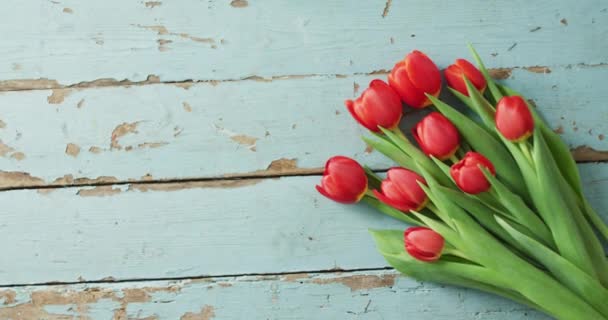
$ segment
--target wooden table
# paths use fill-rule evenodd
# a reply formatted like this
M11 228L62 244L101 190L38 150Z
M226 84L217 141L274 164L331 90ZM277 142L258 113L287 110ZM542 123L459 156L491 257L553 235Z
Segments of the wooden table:
M376 250L366 228L404 228L400 224L363 207L336 205L314 191L325 160L336 153L353 157L380 171L392 164L358 140L363 131L346 112L342 100L357 96L372 78L386 78L387 70L413 48L424 50L443 68L457 57L469 57L465 44L471 40L498 78L527 94L574 150L591 203L601 212L608 212L608 163L608 104L608 2L597 0L571 1L445 1L387 0L378 1L178 0L149 1L3 0L0 51L0 182L2 258L0 262L0 319L115 319L184 319L546 319L528 308L478 292L418 282L393 272ZM417 117L408 115L407 126Z

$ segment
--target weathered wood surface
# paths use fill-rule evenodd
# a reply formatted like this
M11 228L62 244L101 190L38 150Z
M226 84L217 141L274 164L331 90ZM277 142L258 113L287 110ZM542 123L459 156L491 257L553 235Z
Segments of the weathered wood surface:
M496 55L487 61L490 66L506 67L551 66L583 63L596 64L608 62L608 43L605 39L608 17L603 0L569 1L536 1L532 4L525 0L487 3L483 0L469 1L465 4L452 1L348 1L344 0L295 2L289 1L208 1L190 0L176 1L110 0L92 3L75 0L49 1L4 0L0 5L0 11L8 13L2 24L3 41L0 47L3 62L0 66L0 77L7 80L22 79L47 79L36 83L17 83L18 86L57 86L104 79L143 81L152 75L164 81L240 79L253 76L267 77L292 75L365 73L390 67L387 63L396 61L413 48L423 48L442 65L451 62L454 56L467 56L465 41L473 41L485 56Z
M328 201L314 190L318 176L272 179L201 182L186 184L145 184L57 189L53 191L21 190L0 193L0 202L19 204L4 207L0 227L0 241L19 245L5 246L3 252L8 259L0 259L0 284L88 281L108 279L144 279L256 273L272 273L340 269L381 268L388 265L375 250L367 228L404 228L403 224L363 206L345 206ZM604 196L608 183L608 164L581 164L589 198L599 212L608 212L608 199Z
M496 297L473 291L418 282L391 271L369 271L363 272L319 274L311 273L265 276L224 277L176 281L152 281L137 283L91 284L10 288L0 291L0 303L4 302L4 308L0 309L0 318L18 320L44 319L55 320L71 319L116 320L130 319L149 320L164 319L197 320L224 319L419 319L427 320L462 319L506 320L521 319L549 319L539 313Z
M359 86L363 87L375 76L354 76L343 78L328 77L276 80L271 82L247 81L196 84L187 88L164 84L138 86L45 91L9 92L0 95L1 115L3 124L0 148L0 167L6 173L0 174L0 187L55 184L81 184L148 179L158 180L250 175L259 176L318 172L327 158L335 154L351 156L377 169L388 168L392 163L376 152L370 152L359 138L365 133L344 108L343 100L356 94ZM608 66L582 67L544 69L539 73L518 69L502 72L499 76L511 75L505 82L529 94L556 129L574 149L579 160L607 160L608 109L604 107L608 97L608 90L598 90L594 84L608 78ZM406 116L405 125L411 125L419 116Z
M570 146L580 162L608 161L608 93L600 87L608 78L608 6L601 0L570 1L461 2L401 0L375 1L275 1L218 0L148 1L4 0L0 4L2 12L0 53L0 189L16 189L1 193L0 241L4 244L0 270L0 312L0 320L133 319L388 319L410 317L421 319L541 319L546 317L506 300L471 291L418 283L389 271L367 233L367 228L401 228L400 224L363 207L348 207L329 202L314 191L324 160L335 153L351 156L380 170L392 165L376 152L370 152L358 138L363 132L344 110L343 99L358 95L374 77L385 78L392 64L413 48L424 50L443 68L457 57L468 57L465 41L472 41L496 76L529 96ZM580 165L590 201L602 213L608 212L608 163ZM408 114L406 127L421 117Z

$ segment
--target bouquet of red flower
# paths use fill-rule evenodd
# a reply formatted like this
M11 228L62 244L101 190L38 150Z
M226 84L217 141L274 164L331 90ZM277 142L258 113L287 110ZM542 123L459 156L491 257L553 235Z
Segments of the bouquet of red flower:
M341 203L365 202L381 212L413 226L405 230L371 230L378 249L392 267L417 279L478 289L500 295L540 310L560 319L608 319L608 261L600 239L608 240L608 228L584 197L578 169L567 147L519 93L492 80L475 50L470 47L478 67L460 58L443 72L450 90L471 112L463 113L438 99L442 84L439 68L424 54L415 50L395 65L386 82L375 79L357 100L346 100L346 107L359 123L369 129L373 136L362 138L365 142L394 161L398 166L389 169L384 179L348 157L336 156L327 161L323 178L317 190L326 197ZM412 128L412 134L420 148L416 147L399 128L403 103L417 109L433 106L437 108Z

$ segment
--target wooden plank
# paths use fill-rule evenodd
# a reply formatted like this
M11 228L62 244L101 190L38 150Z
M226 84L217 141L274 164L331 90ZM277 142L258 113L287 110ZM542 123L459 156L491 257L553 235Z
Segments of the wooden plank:
M11 12L0 26L2 32L0 78L6 80L21 79L10 84L17 88L25 88L77 84L83 81L92 81L97 85L107 79L141 81L151 75L164 81L180 81L188 79L218 80L309 74L353 74L388 68L410 50L418 48L426 51L443 66L458 56L468 56L465 43L472 40L491 66L550 66L581 63L595 64L608 62L608 44L605 40L608 15L602 0L566 1L539 0L532 5L523 0L505 3L476 0L466 3L416 0L398 1L360 1L335 0L331 1L235 1L244 5L235 6L229 1L213 2L195 0L171 1L135 1L109 0L97 3L84 2L76 0L44 1L5 0L0 3L0 12Z
M184 184L140 184L116 186L9 191L0 193L0 202L4 203L0 225L0 242L5 244L2 254L8 258L0 260L0 284L63 282L108 279L145 279L238 274L287 272L385 267L386 263L375 250L367 228L404 228L400 222L385 217L365 206L347 206L334 203L322 197L314 189L318 176L272 179L199 182ZM608 163L580 165L590 202L605 218L608 210Z
M370 152L359 138L365 133L344 109L343 100L357 95L374 76L361 75L346 78L318 77L277 80L269 82L247 81L195 84L188 88L163 84L139 86L45 91L7 92L1 94L0 166L5 172L0 175L0 188L53 184L62 185L149 179L179 179L253 175L259 176L319 172L326 159L335 154L347 155L378 169L388 168L392 163L376 152ZM594 84L608 77L608 66L592 67L552 68L550 73L537 73L522 69L503 70L502 77L509 73L508 84L521 89L530 96L573 148L584 145L597 150L608 150L608 109L604 101L608 101L608 91L595 89ZM608 160L608 153L582 149L576 154L579 160ZM411 126L421 115L406 115L404 127Z
M18 320L45 319L49 320L74 319L109 320L136 319L160 320L165 319L195 320L227 319L389 319L410 318L435 320L448 319L462 320L479 319L497 320L516 319L550 319L538 312L498 297L475 291L418 282L391 271L370 271L339 274L301 274L255 277L231 277L176 281L151 281L131 283L87 284L61 286L20 287L0 291L0 296L4 298L4 305L0 312L0 318Z

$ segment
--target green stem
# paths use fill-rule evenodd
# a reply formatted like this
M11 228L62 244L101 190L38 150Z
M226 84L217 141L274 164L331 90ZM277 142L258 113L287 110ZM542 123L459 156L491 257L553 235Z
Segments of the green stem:
M526 141L521 141L523 142L518 142L517 144L520 149L531 165L532 164L534 163L533 160L529 147Z
M453 164L455 164L459 162L460 161L455 155L454 153L453 155L451 155L449 159L451 160Z

